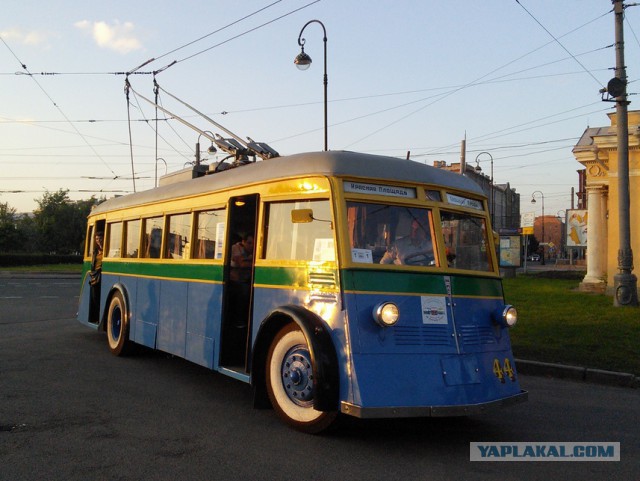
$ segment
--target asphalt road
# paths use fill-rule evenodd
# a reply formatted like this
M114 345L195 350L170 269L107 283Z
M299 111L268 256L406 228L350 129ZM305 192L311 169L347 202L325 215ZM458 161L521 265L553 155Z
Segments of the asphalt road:
M340 480L553 480L640 480L640 439L637 426L640 412L640 390L521 376L522 387L530 391L530 401L496 413L470 418L366 421L348 418L337 430L322 436L303 435L282 425L271 410L253 410L250 386L179 359L147 350L128 358L116 358L108 352L105 335L86 328L74 320L79 282L73 279L0 279L0 480ZM621 442L621 462L469 462L469 442Z

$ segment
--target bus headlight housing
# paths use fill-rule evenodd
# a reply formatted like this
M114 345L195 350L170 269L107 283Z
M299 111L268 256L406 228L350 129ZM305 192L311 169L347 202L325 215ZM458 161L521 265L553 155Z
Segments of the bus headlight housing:
M498 323L503 326L508 328L513 327L517 323L518 317L517 311L515 307L511 305L505 305L501 312L495 316Z
M385 327L389 327L394 325L398 322L399 318L399 310L396 304L389 302L384 302L375 306L373 310L373 318L380 326Z

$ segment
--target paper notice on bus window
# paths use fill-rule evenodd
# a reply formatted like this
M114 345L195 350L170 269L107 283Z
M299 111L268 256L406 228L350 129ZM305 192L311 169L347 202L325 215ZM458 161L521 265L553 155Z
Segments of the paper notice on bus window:
M352 261L358 263L373 263L373 258L371 249L366 249L352 248L351 253L352 251Z
M224 243L226 227L226 223L222 222L216 224L216 237L214 259L223 259Z
M331 238L322 238L320 239L315 239L314 245L313 258L314 261L334 261L335 257L334 240Z
M446 305L446 297L430 296L421 296L422 320L424 324L441 324L446 325L448 321Z

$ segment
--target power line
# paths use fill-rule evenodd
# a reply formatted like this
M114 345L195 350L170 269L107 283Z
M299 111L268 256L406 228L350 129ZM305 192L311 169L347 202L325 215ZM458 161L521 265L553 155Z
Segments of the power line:
M37 80L34 76L30 76L35 83L42 92L51 102L58 111L67 122L74 129L75 133L81 137L85 143L92 151L96 157L100 159L107 168L115 175L115 173L106 162L78 129L70 120L60 107L56 103L48 93ZM2 42L11 53L25 71L29 74L30 73L26 65L21 61L2 37L0 36Z
M155 58L156 61L189 46L194 44L226 29L251 17L281 2L283 0L278 0L247 15L224 26L212 32L187 43L170 51Z
M345 146L346 149L358 143L367 138L372 136L393 125L394 125L448 97L464 89L477 84L482 80L494 73L499 71L529 55L539 50L552 43L554 43L551 41L543 45L513 60L512 60L488 73L464 85L445 93L439 98L430 103L419 108L388 124L365 136ZM610 10L608 12L566 33L559 38L566 36L578 30L610 13ZM570 56L572 54L568 52Z
M536 17L528 10L521 4L520 0L515 0L518 5L548 34L553 38L556 43L576 61L583 69L587 73L592 77L599 86L604 87L602 83L569 51L560 41L559 38L556 38ZM608 14L613 11L612 9Z
M319 2L321 0L315 0L305 5L257 26L239 34L229 38L219 43L190 55L179 60L175 60L158 70L154 71L154 75L161 72L176 64L184 62L220 46L264 27L291 15L309 7L314 4ZM156 60L154 57L130 72L134 73L138 69ZM223 29L220 29L202 38L205 38ZM235 23L252 15L250 15L233 23ZM174 49L177 51L185 46ZM163 55L163 57L171 53L171 52ZM193 43L199 40L197 40L190 43ZM259 10L260 11L265 10L263 9Z

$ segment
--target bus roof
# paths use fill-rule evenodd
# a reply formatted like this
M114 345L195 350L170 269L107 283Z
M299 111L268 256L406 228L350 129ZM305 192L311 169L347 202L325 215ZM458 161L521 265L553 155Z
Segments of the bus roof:
M484 195L480 187L470 179L462 175L409 160L392 157L345 151L328 151L295 154L257 162L205 176L107 200L96 207L92 214L182 197L273 180L316 175L377 179L386 183L396 181L427 184L464 191L469 191L479 195Z

